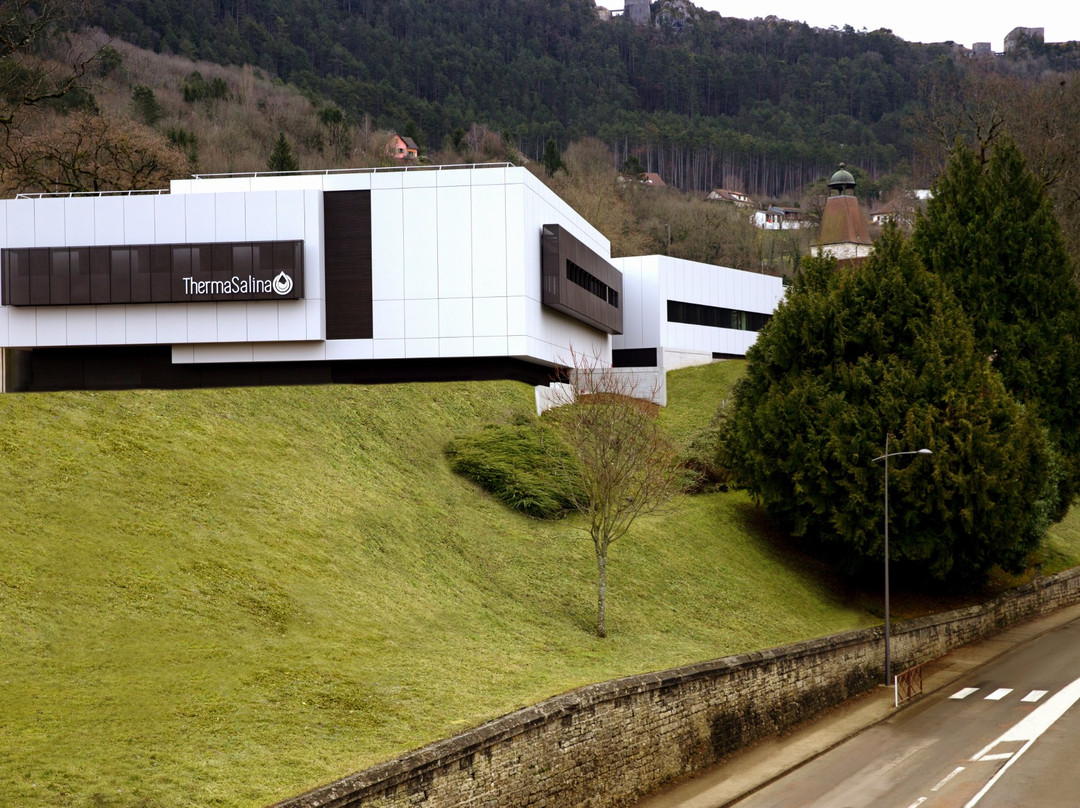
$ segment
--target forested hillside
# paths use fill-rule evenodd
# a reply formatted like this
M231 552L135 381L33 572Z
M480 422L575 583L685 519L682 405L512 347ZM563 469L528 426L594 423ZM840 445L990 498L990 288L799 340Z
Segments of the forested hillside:
M635 152L648 170L659 171L669 183L696 190L724 183L770 199L797 196L805 184L828 174L841 159L874 175L918 170L915 128L905 125L929 82L950 80L967 68L951 56L952 46L910 44L885 31L824 30L776 19L740 20L702 11L679 0L657 3L655 26L636 26L626 19L599 20L592 0L335 0L270 0L117 0L99 6L94 21L112 34L149 48L225 63L251 63L287 81L330 98L355 119L370 114L377 124L410 132L423 147L436 148L458 128L477 122L510 133L523 153L537 159L550 136L562 145L592 135L608 143L618 161Z

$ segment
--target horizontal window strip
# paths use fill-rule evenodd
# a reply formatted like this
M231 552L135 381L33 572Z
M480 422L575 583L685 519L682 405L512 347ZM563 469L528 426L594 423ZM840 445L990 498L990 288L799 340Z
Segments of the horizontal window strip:
M667 306L667 322L755 332L760 331L771 318L771 314L738 310L673 300L669 300Z

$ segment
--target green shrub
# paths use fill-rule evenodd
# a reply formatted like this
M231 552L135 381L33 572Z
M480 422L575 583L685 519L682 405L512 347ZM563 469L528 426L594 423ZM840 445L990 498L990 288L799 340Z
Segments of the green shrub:
M554 474L550 457L557 440L550 429L537 420L526 423L490 426L477 433L454 440L445 450L453 471L475 482L509 507L536 518L556 518L570 508L566 481Z

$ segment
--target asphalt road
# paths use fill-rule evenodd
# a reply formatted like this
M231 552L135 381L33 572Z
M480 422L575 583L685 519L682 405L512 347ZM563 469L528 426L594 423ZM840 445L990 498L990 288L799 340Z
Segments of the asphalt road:
M1079 808L1080 800L1080 678L1080 620L1073 620L1014 650L853 737L838 746L732 805L744 808L976 808Z

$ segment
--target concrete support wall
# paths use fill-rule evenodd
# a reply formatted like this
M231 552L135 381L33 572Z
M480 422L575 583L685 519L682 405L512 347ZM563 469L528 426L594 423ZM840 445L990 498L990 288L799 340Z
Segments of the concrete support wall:
M317 806L431 806L567 806L626 806L671 781L707 767L748 743L783 731L881 681L884 666L881 628L829 636L777 649L724 658L682 668L587 686L503 717L475 729L280 804L280 808L313 808ZM985 605L898 624L894 627L892 649L895 670L928 661L1003 628L1080 601L1080 568L1014 590Z

